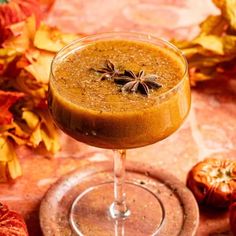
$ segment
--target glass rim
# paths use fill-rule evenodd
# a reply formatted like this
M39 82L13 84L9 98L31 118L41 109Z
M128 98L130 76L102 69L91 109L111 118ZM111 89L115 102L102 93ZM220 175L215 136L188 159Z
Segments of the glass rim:
M121 38L121 39L125 39L127 38L121 36L131 36L136 37L132 40L147 42L155 45L155 43L150 41L150 40L154 40L158 43L160 43L166 46L170 49L176 52L181 59L184 65L184 70L183 74L177 84L163 93L157 96L157 98L161 98L178 89L184 81L188 74L188 63L186 58L182 51L177 47L173 44L168 41L168 40L145 33L133 31L129 32L125 31L116 31L112 32L106 32L93 34L76 39L71 42L59 50L54 57L51 63L50 70L50 74L53 78L55 77L53 69L55 65L56 61L63 53L67 49L81 42L85 41L85 45L86 44L86 40L90 40L91 38L91 42L94 42L105 39L112 39L112 36L117 36ZM78 45L77 49L78 49L84 46L84 45ZM143 38L138 38L141 37Z

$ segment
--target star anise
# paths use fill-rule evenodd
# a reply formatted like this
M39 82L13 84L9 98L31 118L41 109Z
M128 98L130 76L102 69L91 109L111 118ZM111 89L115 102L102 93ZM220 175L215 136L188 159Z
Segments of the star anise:
M119 76L121 74L118 69L116 69L114 65L110 60L106 60L105 62L105 66L98 69L94 69L93 67L93 70L97 72L102 74L100 78L98 79L100 80L111 79L116 76Z
M114 81L115 83L123 85L122 89L122 92L131 92L136 93L134 92L139 92L144 95L149 95L150 89L153 88L159 88L163 86L157 82L158 76L154 74L149 74L145 75L145 72L142 70L140 70L136 75L133 71L129 70L125 70L125 72L120 76L114 77Z

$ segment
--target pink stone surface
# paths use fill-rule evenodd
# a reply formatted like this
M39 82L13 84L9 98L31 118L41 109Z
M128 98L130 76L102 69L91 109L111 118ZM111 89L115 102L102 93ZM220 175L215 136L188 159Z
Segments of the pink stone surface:
M181 181L185 182L187 173L194 164L203 159L210 156L235 159L236 155L236 81L228 79L229 80L215 80L200 84L192 90L192 106L189 116L182 127L174 134L165 140L153 145L128 151L128 160L141 162L163 168L178 177ZM113 30L140 31L149 33L166 38L179 37L190 37L197 32L196 23L200 21L211 12L218 13L210 1L204 0L182 0L178 1L170 0L83 0L57 0L48 18L49 23L57 26L61 29L68 31L88 34ZM0 201L8 204L11 208L20 212L25 216L31 236L41 236L38 218L38 210L41 199L49 187L62 175L85 163L83 155L92 151L98 151L102 153L110 153L109 151L93 148L77 142L65 135L61 135L62 149L53 159L22 147L18 150L24 173L23 177L14 182L6 184L0 184ZM200 208L200 223L197 236L211 235L232 235L229 228L228 212ZM94 161L103 160L103 155L98 155Z

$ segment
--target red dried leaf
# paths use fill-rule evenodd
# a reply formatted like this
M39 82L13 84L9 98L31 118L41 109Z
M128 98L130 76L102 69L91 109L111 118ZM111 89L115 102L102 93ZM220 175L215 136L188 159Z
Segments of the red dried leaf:
M0 236L28 236L28 233L26 225L21 215L13 211L10 211L7 206L0 203Z
M10 124L12 122L13 116L9 109L15 102L24 96L24 93L16 92L10 92L2 91L0 90L0 125Z
M28 17L32 15L36 17L38 25L42 17L42 11L41 13L39 2L36 0L23 0L25 1L19 0L12 0L5 3L1 3L0 6L0 43L1 43L7 38L12 35L11 34L11 33L8 27L8 26L13 24L24 20Z

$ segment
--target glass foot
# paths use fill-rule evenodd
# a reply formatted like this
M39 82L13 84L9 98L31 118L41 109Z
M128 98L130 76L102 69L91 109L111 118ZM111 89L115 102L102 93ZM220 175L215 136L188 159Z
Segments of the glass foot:
M113 181L114 177L113 170L113 163L110 161L98 162L95 154L91 156L92 157L81 162L81 166L76 170L64 176L51 187L42 201L40 208L40 224L44 236L75 236L79 235L90 236L143 236L141 235L149 236L153 235L164 236L170 235L175 236L185 235L194 236L198 226L199 216L197 204L193 196L183 183L162 169L155 168L138 163L127 162L127 167L125 189L127 206L130 211L130 215L120 220L114 220L110 214L110 207L114 200L114 196ZM98 158L102 159L103 155Z
M135 235L144 236L157 234L163 222L165 213L163 206L158 197L140 184L132 183L126 183L125 187L128 210L126 215L122 218L117 220L113 218L108 207L112 207L112 203L114 199L114 192L113 194L114 184L111 182L106 183L91 187L80 194L73 203L70 213L70 223L74 231L79 235L113 235L117 236L124 235Z

